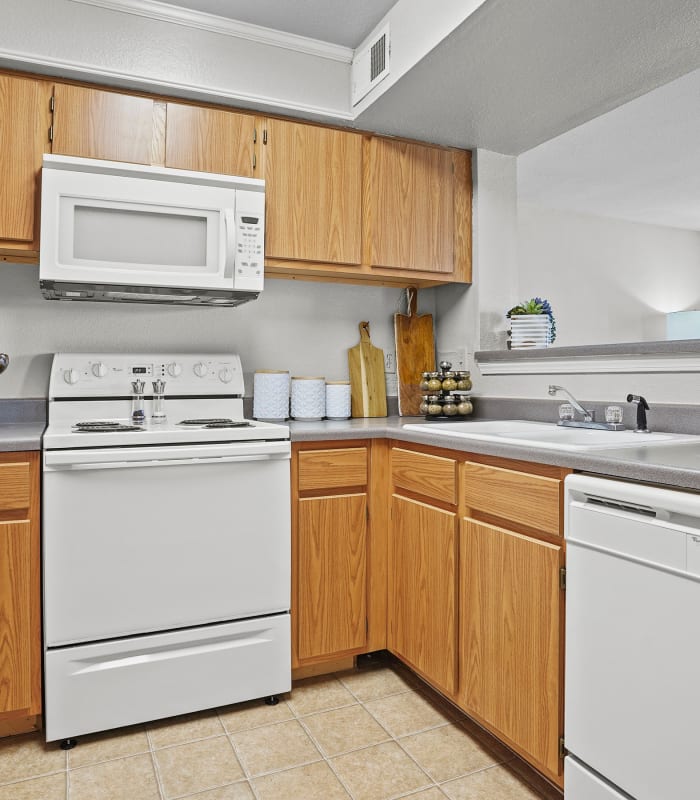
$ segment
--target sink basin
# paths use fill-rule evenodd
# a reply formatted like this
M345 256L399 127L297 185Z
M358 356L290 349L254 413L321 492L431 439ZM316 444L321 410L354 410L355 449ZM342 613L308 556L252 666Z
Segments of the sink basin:
M405 429L467 439L496 442L539 448L584 451L687 442L700 440L700 436L655 432L640 435L632 430L612 431L559 426L555 424L517 420L474 421L415 424L405 424Z

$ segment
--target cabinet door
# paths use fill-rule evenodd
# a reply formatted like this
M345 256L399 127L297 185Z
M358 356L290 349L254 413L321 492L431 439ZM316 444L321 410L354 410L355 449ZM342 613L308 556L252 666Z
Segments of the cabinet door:
M38 214L38 178L41 168L43 152L48 148L51 84L44 81L0 75L0 183L3 193L3 200L0 204L0 251L37 252L39 247Z
M454 188L453 155L451 150L374 137L369 141L365 191L365 212L368 259L371 266L375 267L444 273L452 273L454 268Z
M297 606L298 656L300 660L314 658L363 648L366 641L366 558L367 536L367 495L362 493L302 499L298 501L297 562L298 601Z
M53 142L52 153L59 154L145 164L153 163L154 129L154 101L148 98L64 84L56 84L54 90Z
M456 568L457 544L455 514L420 502L394 495L392 499L389 562L389 620L388 639L389 649L418 670L433 684L448 695L454 695L456 688Z
M35 592L34 572L32 568L31 527L29 521L0 522L0 715L6 712L21 711L28 712L32 705L32 684L36 651L34 639L38 637L38 631L33 631L31 611L39 602Z
M465 518L462 523L460 558L461 621L460 628L460 704L531 756L535 763L555 777L560 771L558 744L562 729L562 691L561 628L563 617L563 599L558 580L562 554L561 547Z
M165 166L176 168L249 177L254 177L254 151L255 117L251 115L167 102L166 113L166 143Z
M359 265L361 260L361 197L362 175L362 138L360 134L279 120L267 119L265 123L264 151L266 190L266 257L270 258Z

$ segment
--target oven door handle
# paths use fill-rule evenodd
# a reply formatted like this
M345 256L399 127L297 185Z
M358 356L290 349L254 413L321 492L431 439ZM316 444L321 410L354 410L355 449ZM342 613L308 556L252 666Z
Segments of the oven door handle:
M102 450L44 451L44 467L46 471L172 466L194 464L209 464L240 463L260 461L290 460L290 444L287 440L276 443L264 443L254 442L242 445L237 448L224 445L205 445L182 450L163 448L114 448L107 451Z
M237 456L215 458L169 459L129 462L122 461L108 462L77 463L51 466L51 470L86 470L136 468L161 467L188 465L220 464L227 463L242 463L246 462L279 460L281 458L270 455L255 455L253 456Z

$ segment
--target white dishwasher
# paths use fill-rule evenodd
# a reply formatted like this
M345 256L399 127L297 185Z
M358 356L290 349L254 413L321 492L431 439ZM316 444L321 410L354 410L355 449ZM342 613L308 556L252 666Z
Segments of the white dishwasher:
M566 478L567 601L566 630L565 742L568 752L565 769L565 800L697 800L700 796L700 521L700 494L581 475Z

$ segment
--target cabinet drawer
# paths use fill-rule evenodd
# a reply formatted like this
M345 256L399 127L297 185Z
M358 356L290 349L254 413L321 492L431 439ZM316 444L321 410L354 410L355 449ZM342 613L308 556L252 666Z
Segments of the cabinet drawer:
M455 461L451 459L394 447L392 451L392 480L394 487L401 488L438 500L452 504L456 504L456 478Z
M465 462L462 468L462 482L466 507L513 522L520 523L550 534L560 535L560 505L561 483L559 479L469 462Z
M17 463L6 463L0 464L0 511L16 511L28 509L30 496L30 465L27 461Z
M345 448L300 452L298 463L298 487L299 491L345 487L366 485L368 479L367 450L364 446L357 448Z

